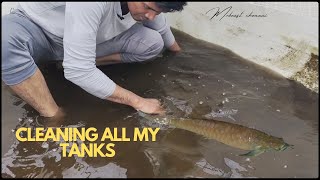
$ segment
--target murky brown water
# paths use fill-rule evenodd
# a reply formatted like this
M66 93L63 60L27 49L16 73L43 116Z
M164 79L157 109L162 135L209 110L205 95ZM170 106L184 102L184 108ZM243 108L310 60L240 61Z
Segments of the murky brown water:
M282 152L268 152L256 157L249 158L238 156L246 151L231 147L218 142L181 129L163 129L158 133L156 142L115 142L116 155L112 158L81 158L75 157L65 158L61 156L61 149L57 143L51 142L34 142L22 143L17 141L12 130L21 127L37 127L36 121L38 114L22 101L13 95L2 84L2 177L87 177L91 178L100 177L318 177L319 159L318 128L318 95L298 84L286 79L244 60L227 50L189 37L176 31L175 33L178 41L184 50L181 54L175 55L165 52L163 56L152 62L143 64L121 64L102 67L100 69L118 84L142 96L160 98L172 102L180 111L176 113L187 117L193 110L193 115L201 116L220 109L223 112L234 112L230 114L226 113L214 119L240 124L248 127L257 129L277 137L283 137L286 142L294 145L294 149L289 149ZM132 108L98 99L64 79L62 71L57 70L54 66L47 66L43 71L51 91L58 104L64 107L68 114L68 118L63 125L69 127L94 127L98 129L98 133L102 134L105 127L125 127L130 135L135 127L141 127L146 125Z

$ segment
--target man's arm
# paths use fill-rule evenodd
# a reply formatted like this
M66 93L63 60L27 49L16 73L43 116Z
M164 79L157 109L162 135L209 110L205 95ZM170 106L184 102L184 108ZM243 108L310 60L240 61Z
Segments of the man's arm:
M161 13L155 17L154 20L149 20L143 21L143 25L150 28L155 30L159 32L161 35L163 39L165 48L175 52L179 52L181 49L177 42L176 42L172 32L169 26L163 13Z
M104 100L106 96L110 96L113 92L115 90L116 84L100 70L95 66L96 50L96 37L101 18L107 9L106 3L98 2L66 2L65 15L65 23L63 43L64 51L64 61L63 59L64 74L65 78L72 82L91 94Z
M116 88L113 94L105 99L118 103L125 104L131 106L137 110L143 111L143 112L151 114L164 114L164 112L165 112L161 106L161 103L156 99L143 98L137 95L132 92L121 87L117 85L116 84Z
M96 57L96 37L101 18L103 17L104 11L108 8L105 3L99 2L66 2L65 26L63 43L64 41L64 58L63 65L65 78L69 80L91 94L102 99L106 99L111 101L128 105L138 110L140 110L146 113L160 113L161 109L159 101L154 99L145 99L117 85L99 69L97 68L95 63Z
M175 41L173 45L168 48L170 51L176 52L180 52L181 50L181 49L177 42Z

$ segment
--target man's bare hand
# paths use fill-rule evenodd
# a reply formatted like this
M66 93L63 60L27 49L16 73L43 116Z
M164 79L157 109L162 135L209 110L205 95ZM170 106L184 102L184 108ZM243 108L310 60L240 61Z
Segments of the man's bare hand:
M165 110L164 109L161 105L161 103L160 101L156 99L146 98L141 98L138 105L135 108L135 109L143 112L149 114L158 114L163 115L165 114Z
M137 110L141 111L148 114L159 114L163 115L165 114L165 110L162 107L160 101L156 99L146 98L141 97L128 90L125 89L117 85L116 84L116 88L114 92L111 96L107 97L106 99L114 102L128 105L132 107Z
M179 45L178 45L176 41L175 41L173 45L170 47L168 49L173 52L177 53L181 51L181 49Z

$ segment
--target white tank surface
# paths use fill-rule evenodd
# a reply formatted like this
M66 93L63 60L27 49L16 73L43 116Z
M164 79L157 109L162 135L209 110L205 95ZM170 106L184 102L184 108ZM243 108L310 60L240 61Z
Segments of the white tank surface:
M167 14L168 21L172 27L182 31L196 38L225 47L242 57L248 60L268 68L282 75L287 78L300 82L308 88L318 93L318 57L319 53L318 46L319 41L318 32L319 34L318 6L318 2L188 2L188 4L182 12L177 13Z
M188 2L188 4L182 12L170 13L165 14L171 26L196 38L225 47L242 57L248 60L268 68L288 78L301 83L308 88L318 93L319 89L318 84L318 57L319 53L318 44L319 39L318 35L319 31L318 2ZM9 13L11 9L17 5L17 2L2 2L2 15Z

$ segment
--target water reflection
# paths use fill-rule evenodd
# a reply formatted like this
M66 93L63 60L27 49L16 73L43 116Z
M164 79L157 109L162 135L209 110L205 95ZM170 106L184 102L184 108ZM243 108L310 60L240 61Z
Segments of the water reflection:
M318 176L318 94L313 93L299 85L254 64L247 62L230 51L217 46L194 39L180 32L174 32L177 40L181 45L184 52L175 55L167 52L151 63L136 64L121 64L98 67L118 84L142 96L163 99L171 100L176 108L175 115L182 117L203 117L207 116L222 121L240 124L250 128L254 128L272 135L283 138L295 145L295 149L288 151L274 153L265 153L256 158L248 159L244 157L237 157L244 152L184 130L169 128L148 122L144 122L135 115L136 111L129 107L98 99L90 95L63 78L63 72L49 66L43 72L51 92L59 105L63 106L69 116L61 126L95 127L101 135L105 127L127 127L127 132L131 134L135 127L162 127L155 142L120 142L115 145L116 156L112 158L81 158L75 157L65 158L61 157L61 149L56 142L35 142L21 143L16 140L11 130L20 127L38 127L33 120L37 120L39 116L32 108L13 96L2 85L2 177L139 177L314 177Z

